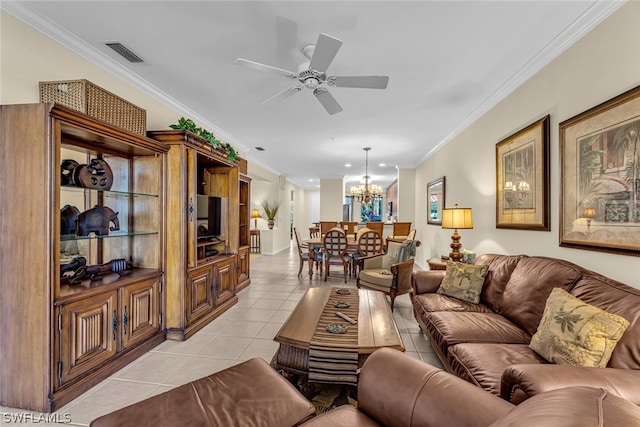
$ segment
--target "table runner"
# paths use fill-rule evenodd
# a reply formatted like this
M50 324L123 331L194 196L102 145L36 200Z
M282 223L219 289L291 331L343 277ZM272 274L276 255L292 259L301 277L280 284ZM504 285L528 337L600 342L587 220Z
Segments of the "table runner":
M340 312L358 321L359 303L358 289L349 289L351 293L347 295L337 294L338 288L332 288L328 299L310 343L309 354L309 382L315 382L347 384L357 385L358 353L358 331L357 324L351 324L336 315L336 312ZM330 323L341 323L347 326L347 332L343 334L336 334L328 332L326 328ZM337 308L333 305L338 301L345 301L350 304L350 308Z

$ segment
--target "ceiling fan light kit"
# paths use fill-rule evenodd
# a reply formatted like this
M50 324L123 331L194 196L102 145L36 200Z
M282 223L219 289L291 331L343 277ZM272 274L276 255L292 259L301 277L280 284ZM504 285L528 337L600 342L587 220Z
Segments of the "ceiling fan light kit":
M236 59L234 64L260 71L281 75L288 78L297 80L300 84L288 88L264 101L263 104L282 101L305 88L312 90L314 95L329 114L335 114L343 110L337 101L329 91L321 86L375 89L387 89L389 76L333 76L327 77L326 71L342 45L342 41L321 32L315 45L311 44L305 45L302 49L302 54L310 60L300 65L297 73L279 68L240 58Z

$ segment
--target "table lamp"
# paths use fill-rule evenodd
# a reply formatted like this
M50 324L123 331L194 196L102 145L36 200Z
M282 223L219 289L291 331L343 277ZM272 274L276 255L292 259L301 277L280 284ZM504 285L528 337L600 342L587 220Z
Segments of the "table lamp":
M251 218L254 219L254 228L257 229L257 219L262 217L258 209L253 209L251 213Z
M455 204L454 208L446 208L442 210L442 229L454 229L454 233L451 237L452 241L451 245L452 251L449 255L451 261L460 262L463 256L459 249L463 246L460 242L460 236L458 233L458 229L473 229L472 212L472 208L459 208L457 204Z
M582 216L587 219L587 231L589 234L590 230L591 220L597 216L595 209L591 207L586 207L588 208L585 208Z

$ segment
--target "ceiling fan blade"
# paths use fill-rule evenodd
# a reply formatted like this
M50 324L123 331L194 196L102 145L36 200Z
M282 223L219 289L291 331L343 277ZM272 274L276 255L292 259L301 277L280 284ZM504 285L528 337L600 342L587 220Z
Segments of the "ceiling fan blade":
M296 74L294 72L256 62L240 58L235 60L234 64L246 67L255 70L273 73L285 76L285 77L294 78Z
M333 60L338 51L342 45L342 41L338 39L323 33L321 33L318 38L310 63L309 68L319 72L325 72Z
M334 97L329 93L329 91L323 88L316 88L313 93L329 114L332 115L343 111L342 107L338 103Z
M389 80L389 76L333 76L327 79L327 83L332 86L337 87L365 88L376 89L386 89Z
M303 86L301 85L299 86L293 86L288 88L269 98L261 103L264 104L283 101L285 99L297 93L302 90Z

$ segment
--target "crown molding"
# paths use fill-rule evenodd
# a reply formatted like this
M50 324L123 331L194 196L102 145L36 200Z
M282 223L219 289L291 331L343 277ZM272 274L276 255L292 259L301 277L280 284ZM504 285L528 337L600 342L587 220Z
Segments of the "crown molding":
M598 0L593 4L579 17L528 61L451 132L431 150L419 159L416 166L422 163L438 151L474 122L485 114L492 108L545 67L551 62L623 5L628 0Z
M83 41L72 33L48 18L29 8L27 1L0 1L0 10L4 11L51 39L139 90L171 108L190 118L203 127L213 132L218 138L230 143L238 150L249 152L246 147L229 134L204 117L142 78L93 46Z

